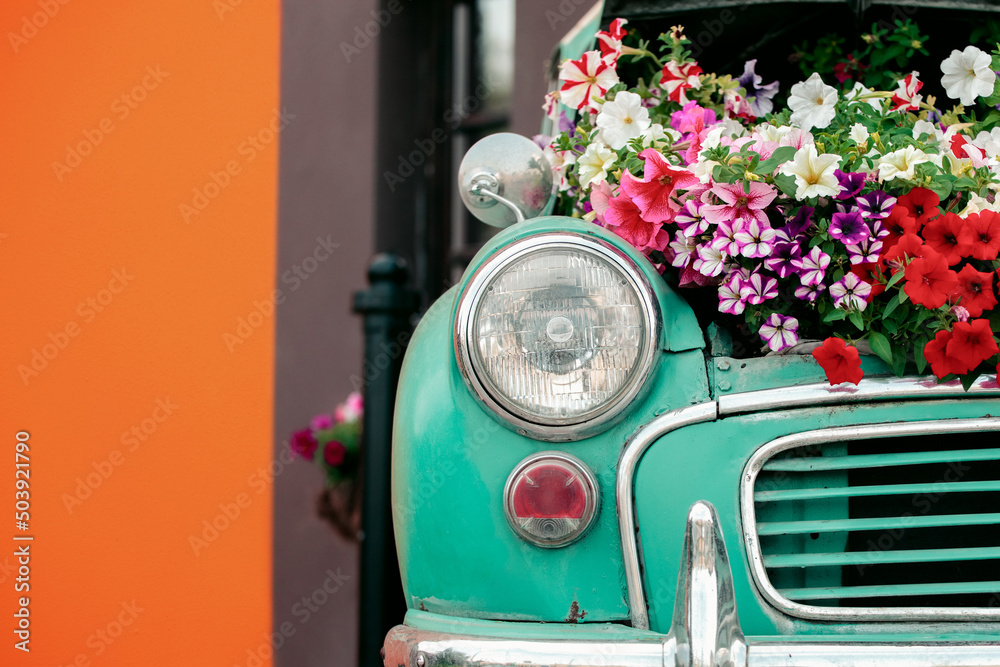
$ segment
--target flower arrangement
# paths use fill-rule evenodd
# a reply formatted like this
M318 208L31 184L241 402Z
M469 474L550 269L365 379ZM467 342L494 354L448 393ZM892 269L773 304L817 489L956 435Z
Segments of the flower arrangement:
M293 433L289 442L289 447L293 453L319 466L326 475L326 489L320 497L318 509L321 516L329 521L341 534L350 539L356 538L359 521L358 502L359 492L358 481L360 465L360 442L363 411L363 399L360 393L354 392L332 412L315 416L311 421L309 427Z
M1000 50L988 53L971 44L941 62L941 87L954 106L938 109L919 71L897 72L914 53L927 53L918 28L908 20L863 36L864 49L836 58L810 57L800 49L799 65L812 66L825 59L827 78L815 70L783 94L777 81L765 84L751 59L738 77L706 73L690 56L682 26L675 26L651 45L618 18L597 35L597 48L560 65L560 88L548 94L544 107L560 133L540 139L560 183L555 213L585 218L610 229L646 255L673 286L710 291L719 317L763 353L788 350L807 338L823 342L811 352L832 384L861 381L858 344L862 341L899 376L911 367L946 381L958 376L967 388L983 371L995 372L1000 353L994 332L1000 331L995 277L1000 271L1000 110Z

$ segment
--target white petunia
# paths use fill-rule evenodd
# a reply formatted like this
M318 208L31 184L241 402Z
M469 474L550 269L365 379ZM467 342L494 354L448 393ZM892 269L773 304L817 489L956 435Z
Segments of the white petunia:
M597 184L605 181L607 177L607 171L613 167L618 155L601 143L592 143L587 148L583 155L577 159L578 171L580 185L585 188L592 184Z
M778 143L790 132L792 128L788 126L775 126L767 122L757 125L754 129L753 134L759 137L765 141L771 141Z
M648 110L642 106L642 100L638 94L624 91L618 93L613 101L607 102L603 105L595 123L601 130L603 140L613 149L618 150L624 147L629 140L641 136L643 132L649 128L650 122Z
M914 124L912 132L914 139L919 141L921 136L928 135L924 143L927 147L937 145L940 152L945 153L950 152L951 148L951 139L957 130L954 126L948 127L946 131L942 131L937 124L932 123L925 120L917 120Z
M863 144L869 139L869 132L865 126L859 123L855 123L851 128L849 135L849 138L859 145Z
M950 57L941 63L941 69L944 73L941 82L950 98L957 99L966 107L975 103L975 98L979 96L987 97L992 94L996 80L996 75L991 66L992 59L990 55L974 46L970 45L963 51L953 50Z
M982 149L988 157L993 158L997 157L1000 152L1000 128L994 127L991 132L980 131L971 143L976 146Z
M864 102L877 111L881 111L884 103L882 98L876 95L872 89L866 87L860 82L855 82L853 88L845 94L845 98L849 103L854 104Z
M681 139L682 135L677 131L670 127L664 128L660 123L653 123L641 134L643 147L652 147L656 142L669 141L674 144Z
M784 163L780 168L780 173L795 178L797 189L795 198L800 201L809 197L820 196L835 196L840 192L841 187L834 173L840 165L842 157L832 154L818 154L814 144L808 144L796 152L794 159Z
M807 130L827 127L836 115L835 107L838 97L836 89L824 83L819 74L814 72L806 81L795 84L791 87L788 105L793 111L790 118L792 124Z
M570 184L566 176L567 172L576 161L576 154L572 151L555 151L551 145L545 148L543 152L553 170L554 178L558 181L560 190L569 190Z
M965 208L958 213L959 217L964 218L969 215L979 213L983 211L992 211L996 212L1000 206L1000 200L991 203L989 200L972 192L969 202Z
M878 159L879 176L880 180L885 181L896 179L914 180L915 176L914 168L921 163L931 162L930 156L913 146L906 146L905 148L886 154Z

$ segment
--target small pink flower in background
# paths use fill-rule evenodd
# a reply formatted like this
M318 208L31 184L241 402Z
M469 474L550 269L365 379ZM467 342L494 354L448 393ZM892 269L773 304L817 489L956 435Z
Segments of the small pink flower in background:
M829 290L830 295L834 298L834 307L840 309L855 309L859 311L865 310L867 303L866 299L871 292L871 285L863 281L856 275L848 272L843 278L832 285Z
M752 182L747 193L742 182L738 182L731 184L718 183L712 188L712 192L724 203L716 205L707 205L703 207L702 213L709 222L715 224L725 221L756 222L767 225L767 216L763 209L767 207L777 196L777 192L772 186L759 182Z
M293 433L290 443L290 448L293 452L306 459L312 459L318 444L310 429L304 429Z
M560 80L564 82L560 90L560 97L563 104L571 108L582 109L586 106L597 110L599 104L594 98L604 96L609 88L620 82L613 66L602 60L600 52L595 50L584 53L580 59L567 61L560 66Z
M949 308L949 313L955 317L960 322L967 322L970 318L970 313L967 309L962 306L956 306Z
M334 417L329 414L321 414L316 416L311 420L310 425L312 429L317 431L330 429L334 424Z
M689 103L685 91L691 89L697 89L701 87L699 76L702 72L701 68L695 63L680 64L675 61L668 61L663 69L660 84L670 100L682 104Z
M334 440L327 443L324 448L323 454L325 462L329 465L333 467L339 466L344 460L346 456L346 449L341 442Z
M337 406L334 413L335 420L339 423L342 422L352 423L358 421L363 413L363 398L360 392L352 392L348 397L345 402Z
M797 333L800 324L796 318L776 313L772 313L759 330L759 336L773 352L777 352L794 346L799 340Z
M914 71L899 81L898 88L894 93L892 99L893 106L892 111L919 111L922 96L916 93L922 88L923 84L918 78L919 73Z
M609 206L609 202L613 194L612 187L605 181L591 187L590 201L595 217L595 221L603 226L607 224L604 216Z

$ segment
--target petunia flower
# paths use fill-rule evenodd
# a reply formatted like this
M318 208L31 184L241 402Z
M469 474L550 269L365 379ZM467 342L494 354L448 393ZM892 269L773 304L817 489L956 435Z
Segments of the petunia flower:
M815 302L825 288L825 286L821 284L814 285L801 285L795 288L794 294L797 298L811 302Z
M911 233L905 233L897 242L882 253L879 260L880 267L888 268L893 275L899 270L905 268L909 261L915 258L923 256L929 250L933 252L918 235Z
M838 98L836 89L831 86L824 84L819 74L814 72L806 81L795 84L791 88L787 104L792 111L790 119L791 123L806 130L810 130L815 127L821 129L827 127L835 116L835 105Z
M639 157L645 160L644 177L640 182L627 169L621 177L621 189L633 199L645 220L658 223L672 220L676 211L681 207L670 200L675 189L686 189L699 183L698 178L688 170L670 165L657 150L649 148L640 153Z
M795 198L800 201L810 197L825 196L834 196L840 192L841 187L835 174L843 158L833 154L818 154L814 144L809 144L798 150L795 155L794 159L786 162L780 167L780 173L794 177L797 187Z
M877 261L859 262L851 265L850 272L857 276L860 280L871 285L871 290L866 298L867 303L871 303L873 298L884 292L885 288L884 281L884 275Z
M792 241L782 241L774 244L773 250L771 254L765 261L765 268L774 272L781 278L785 278L791 275L796 274L800 271L799 262L801 259L801 246L798 242Z
M862 145L869 139L870 135L868 129L863 125L859 123L854 123L849 134L849 138L854 141L858 145Z
M1000 251L1000 215L993 211L984 210L976 214L969 215L965 220L965 225L969 247L965 254L970 255L975 259L991 261L996 260Z
M916 176L914 169L919 164L930 162L931 158L921 150L911 145L909 145L902 149L888 153L878 159L877 164L879 171L879 180L886 181L897 179L914 180Z
M577 161L580 185L585 188L592 184L597 184L605 181L607 177L607 171L613 168L617 159L617 154L603 144L596 142L589 145L584 153Z
M647 244L639 249L642 253L648 256L653 251L664 252L670 243L670 235L668 231L662 227L656 230Z
M949 314L955 317L957 321L962 322L966 322L970 319L970 315L969 311L965 308L956 304L949 309Z
M836 195L836 199L841 200L849 199L856 196L863 188L865 184L865 173L846 172L836 169L834 173L842 189L839 194Z
M812 207L807 206L803 206L798 209L793 217L787 219L785 225L781 230L791 239L797 237L813 225L812 216L816 210Z
M777 190L768 184L760 182L751 182L747 193L742 182L737 182L732 184L718 183L710 191L724 203L715 205L707 205L703 207L702 213L710 223L717 224L724 221L735 221L746 222L755 221L766 224L767 216L764 210L777 196Z
M913 71L898 82L898 86L891 100L894 105L891 110L904 112L908 111L919 112L922 95L917 94L924 84L918 78L919 72Z
M710 223L703 216L701 210L705 205L701 200L688 198L685 202L680 211L677 212L674 218L674 223L686 234L690 236L696 236L707 231Z
M953 356L948 353L947 348L952 339L952 331L942 330L936 333L935 337L924 346L923 352L925 359L930 365L932 373L941 380L949 374L962 375L970 369L962 359Z
M304 429L293 433L289 446L291 450L296 454L306 459L312 459L318 443L311 430L312 429Z
M609 200L607 209L604 215L607 224L617 234L637 248L645 246L650 240L660 224L644 220L638 207L628 193L620 191L617 196Z
M854 245L870 237L870 231L858 210L850 212L837 212L833 214L828 230L831 237L840 241L845 245Z
M926 188L913 188L910 192L899 197L897 203L908 211L910 215L914 217L917 223L917 230L925 224L941 215L939 208L940 198L936 193Z
M860 367L860 357L858 351L855 347L847 345L843 340L832 337L826 339L821 346L813 350L812 355L823 369L830 384L835 385L845 382L849 382L856 385L860 382L864 374Z
M718 311L733 315L738 315L744 312L746 304L746 300L741 294L740 289L742 285L740 278L735 275L718 287L718 294L719 302Z
M687 236L683 232L678 231L669 246L673 253L673 256L670 261L671 265L678 268L682 268L688 266L698 247L696 238Z
M697 256L692 265L692 268L705 276L712 277L720 275L725 267L725 263L728 258L727 254L708 245L697 246L696 254Z
M867 305L867 298L871 291L871 285L863 281L855 273L847 273L843 278L830 286L829 292L834 301L835 309L864 311Z
M996 80L996 75L991 66L992 60L991 55L970 44L963 51L953 50L949 58L941 62L941 70L944 74L941 80L948 96L953 99L959 99L964 106L974 105L976 97L987 97L992 94Z
M592 186L589 200L595 217L595 221L602 226L607 225L604 216L609 206L609 202L613 194L611 186L605 180Z
M703 73L701 69L696 63L679 64L675 61L668 61L663 67L660 85L667 94L669 100L685 105L689 102L684 91L691 89L699 89L701 85L699 76Z
M951 340L947 344L946 349L948 356L958 359L970 370L975 369L979 364L1000 351L996 343L988 319L977 319L966 322L956 322L953 327Z
M945 215L932 221L925 225L922 234L926 244L942 255L949 266L957 264L963 256L967 256L971 250L974 238L971 226L964 220L954 213L948 213Z
M735 235L742 229L742 225L737 222L724 221L717 226L712 241L710 242L711 246L732 256L740 253L741 246Z
M856 198L858 206L863 218L867 220L878 219L883 219L888 216L896 202L896 198L881 190L876 190Z
M769 299L776 297L778 293L778 287L777 280L771 277L763 276L758 272L754 272L741 286L740 291L741 296L749 303L754 305L758 305Z
M326 463L332 467L336 467L342 464L346 457L346 448L340 441L332 440L324 446L323 456Z
M998 303L993 291L993 272L979 272L971 264L967 264L957 275L957 283L952 295L957 304L965 309L970 317L980 317L984 311L992 310Z
M333 415L329 414L322 414L314 416L310 423L311 429L315 431L327 430L333 427L335 423Z
M734 234L734 238L740 245L740 254L748 258L768 257L772 250L776 233L767 223L754 219L743 226L741 230Z
M604 96L610 88L619 82L615 68L604 61L598 50L585 52L579 60L568 60L560 66L560 80L564 82L559 92L562 103L571 108L582 109L587 106L596 110L600 105L595 98Z
M830 256L825 253L817 246L811 249L810 252L795 263L799 268L799 277L801 284L807 286L820 284L823 280L825 276L825 270L829 265L831 260Z
M778 313L772 313L765 321L759 330L759 336L767 345L770 350L777 352L794 346L799 340L797 332L799 327L798 320L793 317L782 315Z
M957 274L948 268L948 264L944 256L930 248L925 246L923 256L914 259L906 266L904 292L915 303L929 309L936 309L943 305L954 291L957 283Z
M623 26L629 22L625 19L617 18L610 23L608 31L600 31L596 33L599 48L603 59L608 63L614 65L620 57L622 50L622 40L627 33Z
M649 111L642 105L640 95L626 91L621 91L616 94L614 99L603 104L596 120L597 127L601 129L602 137L612 149L618 150L624 147L629 140L639 137L650 125Z
M883 239L883 248L888 248L896 244L904 234L916 234L920 227L915 218L910 213L906 207L898 205L893 208L888 217L881 221L887 234Z
M772 112L773 108L772 99L778 91L779 82L775 81L766 85L761 85L762 77L754 72L757 59L746 61L743 74L738 79L739 84L746 92L746 98L749 104L751 113L755 116L760 117Z
M873 263L878 261L883 246L883 242L872 237L868 237L855 244L849 244L845 247L848 251L851 264L858 264Z

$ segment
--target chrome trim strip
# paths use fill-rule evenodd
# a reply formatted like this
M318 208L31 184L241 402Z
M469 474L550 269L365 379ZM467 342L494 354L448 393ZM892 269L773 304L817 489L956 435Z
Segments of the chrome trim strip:
M720 417L758 411L809 406L819 406L900 399L910 400L944 398L963 396L984 396L1000 397L1000 390L994 377L990 375L978 378L968 392L964 391L958 379L940 384L934 377L918 377L862 379L858 385L843 384L832 386L825 384L814 384L724 395L718 398Z
M640 570L636 528L634 500L634 474L638 462L650 445L663 435L684 426L715 420L717 416L717 404L713 401L675 410L661 415L639 429L630 439L624 448L617 467L616 498L620 535L627 586L628 599L632 628L649 629L649 620L644 589Z
M905 644L839 643L818 643L751 643L748 653L750 667L846 667L850 666L881 667L995 667L1000 665L1000 643L983 644L959 643L949 644Z
M573 441L592 436L609 428L646 384L659 348L662 325L660 307L651 286L642 271L622 250L601 239L581 234L562 232L542 233L517 240L501 248L480 265L459 296L453 334L453 342L459 369L465 383L479 402L504 425L532 438L547 441ZM634 374L629 383L611 403L574 418L545 420L533 416L490 392L485 381L479 377L470 348L471 330L476 307L488 282L507 265L530 252L559 247L589 251L615 265L628 280L642 306L645 317L645 346L640 352Z
M789 615L807 619L827 621L988 621L1000 619L1000 608L938 607L823 607L793 602L782 595L770 582L764 566L759 542L754 505L754 487L756 479L766 461L780 452L797 447L841 441L912 435L940 434L1000 430L1000 417L941 420L917 422L874 424L827 428L801 432L776 439L758 448L750 458L741 477L740 494L744 539L754 580L763 597L779 610Z

